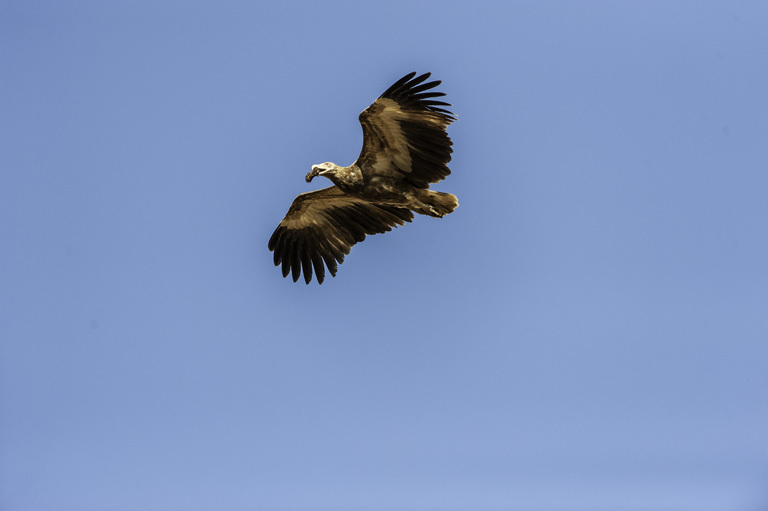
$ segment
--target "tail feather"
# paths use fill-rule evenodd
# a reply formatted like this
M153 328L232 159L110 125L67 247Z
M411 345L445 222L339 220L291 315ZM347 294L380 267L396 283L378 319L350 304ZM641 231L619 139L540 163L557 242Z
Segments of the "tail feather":
M458 206L458 200L455 195L426 189L427 195L421 199L428 207L426 214L437 217L441 217L454 211Z

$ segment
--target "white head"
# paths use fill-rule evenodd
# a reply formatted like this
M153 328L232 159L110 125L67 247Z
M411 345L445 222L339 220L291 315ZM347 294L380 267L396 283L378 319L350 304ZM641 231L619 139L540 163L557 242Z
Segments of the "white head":
M338 166L331 162L324 162L324 163L313 165L311 169L311 172L307 174L305 180L310 183L315 176L324 176L328 177L334 174Z

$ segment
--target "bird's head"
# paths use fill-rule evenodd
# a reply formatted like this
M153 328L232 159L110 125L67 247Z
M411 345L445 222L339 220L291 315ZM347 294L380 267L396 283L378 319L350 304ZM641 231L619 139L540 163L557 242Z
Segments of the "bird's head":
M323 176L328 177L333 176L337 167L334 163L329 162L325 162L317 165L313 165L311 171L307 174L305 178L307 182L311 182L315 176Z

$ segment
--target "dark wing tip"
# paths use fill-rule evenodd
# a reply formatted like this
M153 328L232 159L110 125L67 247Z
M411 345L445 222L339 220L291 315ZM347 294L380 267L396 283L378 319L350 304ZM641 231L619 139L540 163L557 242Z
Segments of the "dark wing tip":
M429 72L417 76L415 71L402 77L386 90L380 97L392 99L405 106L409 106L413 108L418 108L437 113L444 116L449 121L457 120L455 114L443 108L436 108L435 103L444 106L451 106L450 104L442 102L429 101L430 98L444 96L444 93L434 91L428 92L442 83L440 80L436 80L424 83L432 74Z
M398 80L385 91L380 97L387 97L395 91L400 88L409 81L416 75L416 71L407 74Z

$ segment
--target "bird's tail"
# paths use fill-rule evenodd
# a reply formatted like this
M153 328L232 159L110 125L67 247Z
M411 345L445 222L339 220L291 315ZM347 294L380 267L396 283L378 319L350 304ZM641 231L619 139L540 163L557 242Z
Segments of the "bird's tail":
M420 199L429 208L424 212L430 216L441 217L454 211L458 206L458 200L455 195L431 190L425 190L426 194Z

